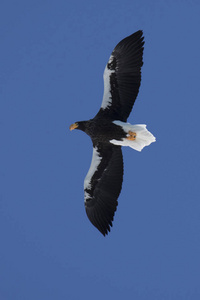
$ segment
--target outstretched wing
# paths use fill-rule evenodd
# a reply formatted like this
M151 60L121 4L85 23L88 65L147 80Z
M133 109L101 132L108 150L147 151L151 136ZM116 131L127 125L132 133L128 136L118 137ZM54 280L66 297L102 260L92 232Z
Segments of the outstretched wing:
M102 104L100 110L96 116L97 117L108 117L117 120L126 121L131 111L139 90L141 79L141 68L143 64L143 49L144 41L143 32L140 30L120 41L114 49L110 57L105 69L104 74L104 92Z
M91 165L87 175L84 181L84 199L86 212L89 219L94 226L105 236L110 230L115 212L118 204L117 200L121 190L123 178L123 160L121 148L120 146L107 145L99 143L100 144L94 145L93 151L93 155Z

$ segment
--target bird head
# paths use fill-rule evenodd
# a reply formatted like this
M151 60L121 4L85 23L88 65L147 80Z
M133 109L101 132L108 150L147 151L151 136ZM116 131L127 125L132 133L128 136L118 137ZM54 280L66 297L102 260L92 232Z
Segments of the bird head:
M69 129L71 130L78 129L84 131L84 132L87 131L87 127L89 122L87 121L78 121L80 122L76 122L71 125L70 125Z

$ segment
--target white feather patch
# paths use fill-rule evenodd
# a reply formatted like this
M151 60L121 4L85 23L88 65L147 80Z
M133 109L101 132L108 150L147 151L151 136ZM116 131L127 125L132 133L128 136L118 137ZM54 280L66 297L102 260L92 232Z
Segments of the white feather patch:
M101 106L102 109L104 109L110 106L112 103L111 89L110 82L110 75L116 71L112 70L109 70L106 65L103 76L104 80L104 89L103 100ZM109 59L108 64L112 62L113 58L112 54Z
M93 152L91 164L88 172L85 178L84 183L84 190L87 189L91 190L91 180L93 175L97 170L98 167L100 163L102 158L99 154L98 149L97 151L97 147L94 147L93 150ZM89 197L87 192L85 192L85 199Z
M148 131L145 124L131 125L130 123L126 123L119 121L113 121L114 124L122 127L123 129L127 134L128 137L128 132L131 131L136 133L136 139L134 140L128 140L127 138L123 138L123 140L121 141L113 139L114 140L110 140L110 143L121 146L128 146L138 151L140 151L146 146L150 145L151 143L156 141L156 139L153 135L153 134Z

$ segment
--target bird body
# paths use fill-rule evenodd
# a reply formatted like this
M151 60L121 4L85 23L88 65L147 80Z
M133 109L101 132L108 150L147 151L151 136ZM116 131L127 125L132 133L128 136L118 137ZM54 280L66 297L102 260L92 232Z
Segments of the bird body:
M111 121L107 119L96 118L98 119L93 119L86 121L77 122L79 126L78 127L77 129L84 131L87 135L89 135L92 140L94 145L95 144L99 142L108 143L109 143L111 139L115 138L116 139L121 139L121 138L126 136L126 134L122 128L123 127L119 126L113 122L109 122Z
M103 99L100 110L94 118L87 121L76 122L70 126L70 130L77 129L81 130L90 136L93 144L93 153L91 165L84 181L84 202L87 215L92 224L105 236L110 230L114 216L118 203L118 198L121 190L123 178L123 159L121 146L128 146L140 152L144 147L149 145L155 141L155 137L147 130L145 124L133 125L126 122L131 111L139 90L141 78L141 69L143 62L143 32L140 30L119 42L113 51L111 55L104 71L104 90Z

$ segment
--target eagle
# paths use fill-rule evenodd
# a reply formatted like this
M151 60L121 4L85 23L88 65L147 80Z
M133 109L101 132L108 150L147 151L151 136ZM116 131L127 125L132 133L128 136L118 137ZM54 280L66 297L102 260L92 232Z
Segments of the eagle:
M112 52L104 71L104 89L103 100L100 109L94 118L87 121L82 121L76 122L70 126L70 130L77 129L84 131L91 138L93 146L93 153L90 167L84 181L84 202L87 216L93 225L105 236L110 231L118 203L118 198L122 188L123 176L123 159L121 146L128 146L140 152L144 147L149 145L156 140L152 133L147 130L145 124L132 125L126 122L128 118L138 94L141 81L141 69L143 62L144 39L142 30L139 30L119 42Z

